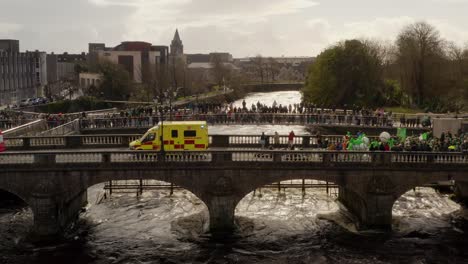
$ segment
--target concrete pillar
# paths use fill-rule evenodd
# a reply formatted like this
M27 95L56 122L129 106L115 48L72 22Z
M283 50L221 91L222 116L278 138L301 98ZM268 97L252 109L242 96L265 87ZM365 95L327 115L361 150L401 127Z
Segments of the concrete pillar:
M462 181L456 181L455 184L455 194L458 200L464 204L464 205L468 206L468 182Z
M75 196L67 201L63 199L62 195L44 194L34 193L32 196L32 201L31 205L34 215L34 222L33 233L38 239L43 240L60 236L63 230L69 226L78 216L83 206L87 205L87 190L83 190Z
M209 209L210 221L210 232L215 235L222 234L230 233L235 229L234 216L235 208L237 204L237 200L231 196L211 196L206 203Z
M60 207L53 196L33 194L33 201L31 205L34 215L34 219L33 234L38 237L42 239L55 236L59 234L61 229L59 222L60 209L58 208Z
M356 217L358 229L362 230L369 229L391 230L392 222L392 209L395 199L392 194L374 193L367 193L364 198L345 188L340 188L339 195L339 201Z

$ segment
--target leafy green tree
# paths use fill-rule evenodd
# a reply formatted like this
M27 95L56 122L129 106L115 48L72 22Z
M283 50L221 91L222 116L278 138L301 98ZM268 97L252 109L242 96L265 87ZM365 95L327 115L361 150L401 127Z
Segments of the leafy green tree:
M98 96L102 97L106 99L115 100L127 100L129 96L132 89L133 84L129 74L126 70L119 65L109 62L105 61L98 64L98 70L102 75L102 80L97 90Z
M305 101L314 103L321 106L331 107L349 105L357 105L367 107L375 106L381 101L383 85L382 70L383 63L376 46L359 40L347 40L327 49L318 56L314 64L310 67L305 87L303 91Z

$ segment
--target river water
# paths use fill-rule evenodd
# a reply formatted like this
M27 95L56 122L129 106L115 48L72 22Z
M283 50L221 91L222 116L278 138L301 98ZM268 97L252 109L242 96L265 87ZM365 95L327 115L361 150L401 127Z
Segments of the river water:
M208 214L206 206L187 190L176 190L171 197L167 190L155 191L145 191L140 198L132 193L104 197L103 185L95 185L88 189L88 206L72 229L67 233L66 238L51 245L35 245L28 239L28 231L32 223L32 214L28 207L15 205L3 206L0 210L0 263L65 263L69 264L80 263L116 264L125 263L327 263L468 263L468 211L452 201L448 195L438 193L430 188L419 188L400 197L393 207L393 232L389 234L367 233L356 232L354 225L340 210L334 190L328 194L322 189L308 189L304 195L300 189L260 189L244 198L236 208L236 223L239 230L231 237L227 237L222 241L211 239L206 232L208 227ZM256 127L238 132L251 134ZM230 133L237 129L229 125Z

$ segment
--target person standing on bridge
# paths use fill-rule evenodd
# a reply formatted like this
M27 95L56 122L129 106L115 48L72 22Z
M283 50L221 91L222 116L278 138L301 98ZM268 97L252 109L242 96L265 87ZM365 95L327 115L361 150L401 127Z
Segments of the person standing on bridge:
M295 148L294 147L294 138L295 136L294 131L291 131L288 136L288 147L291 149Z
M261 149L264 149L265 147L266 140L266 136L264 132L262 132L262 134L260 138Z
M274 144L277 149L279 146L280 139L279 135L277 131L275 131L274 136Z

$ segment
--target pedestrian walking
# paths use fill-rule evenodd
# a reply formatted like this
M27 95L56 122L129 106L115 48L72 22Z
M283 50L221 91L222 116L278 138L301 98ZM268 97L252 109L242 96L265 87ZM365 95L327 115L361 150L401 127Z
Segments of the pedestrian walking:
M295 136L294 131L291 131L288 136L288 147L291 149L293 149L294 145L294 138Z

